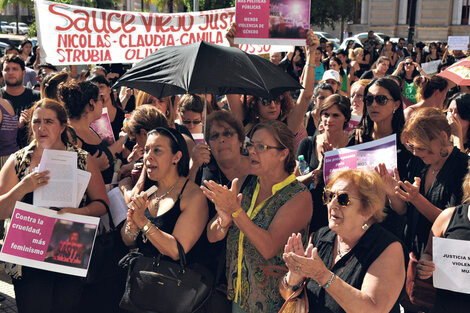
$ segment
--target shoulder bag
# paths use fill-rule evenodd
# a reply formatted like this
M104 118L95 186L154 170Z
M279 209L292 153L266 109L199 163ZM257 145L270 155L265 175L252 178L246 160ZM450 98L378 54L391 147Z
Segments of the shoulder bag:
M210 296L213 284L213 277L210 271L201 265L196 263L188 265L186 261L186 255L180 243L176 240L179 253L179 261L175 261L161 258L161 254L155 257L147 257L138 252L132 252L127 255L120 261L120 265L124 267L128 267L128 273L125 291L120 303L120 307L131 312L142 313L152 312L159 313L189 313L196 312L203 307L204 303Z

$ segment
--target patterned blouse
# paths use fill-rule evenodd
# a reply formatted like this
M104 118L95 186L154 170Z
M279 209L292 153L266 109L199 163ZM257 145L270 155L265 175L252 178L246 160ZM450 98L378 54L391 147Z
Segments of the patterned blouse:
M15 161L15 169L17 177L20 181L27 175L31 172L31 158L36 146L34 141L31 144L13 154ZM67 145L66 148L67 151L73 151L77 152L77 168L82 170L86 170L87 166L87 159L88 153L85 151L77 147L71 145ZM20 278L22 275L22 270L21 266L15 264L9 263L0 264L0 269L4 268L7 273L14 278ZM33 193L28 193L21 201L32 205ZM86 201L86 192L83 197L82 201L80 205L81 207Z
M243 256L241 262L241 288L236 301L245 312L252 313L258 312L269 313L277 313L284 302L278 291L278 287L279 281L287 271L282 258L283 253L282 248L274 258L266 260L248 239L244 237L243 244ZM306 190L306 187L295 179L295 176L291 175L283 181L273 186L273 195L264 202L259 205L263 206L252 220L258 227L267 230L278 210L288 201L301 192ZM228 284L228 298L233 301L236 297L238 270L238 259L240 231L238 227L232 225L227 235L227 241L226 272ZM247 182L243 191L242 207L245 211L249 210L258 181L257 176L247 176Z

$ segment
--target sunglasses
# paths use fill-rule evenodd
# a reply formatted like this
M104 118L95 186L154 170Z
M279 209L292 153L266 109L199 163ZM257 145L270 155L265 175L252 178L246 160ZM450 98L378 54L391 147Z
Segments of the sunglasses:
M260 101L263 106L267 106L271 105L272 100L273 101L277 104L281 104L280 103L282 99L281 96L278 96L278 97L270 99L266 98L257 98L257 101Z
M338 204L342 206L343 207L345 207L349 205L351 201L350 199L354 199L361 200L360 198L349 196L349 194L345 192L334 192L330 190L326 189L324 189L323 197L323 201L325 205L326 205L332 202L332 200L336 197Z
M192 124L197 125L201 123L203 121L199 120L183 120L183 122L182 120L183 124L187 125L188 124Z
M364 98L367 106L371 106L375 100L378 105L383 106L387 104L387 102L393 100L386 97L388 96L382 95L368 95Z
M216 132L211 134L209 137L209 140L212 141L218 140L220 137L221 136L226 138L230 138L234 136L235 132L231 130L226 129L221 133Z
M257 153L272 149L282 150L286 148L282 147L280 147L268 145L262 143L250 141L248 141L245 143L246 149L251 149L252 147Z
M405 65L406 66L410 66L414 64L412 63L406 62Z

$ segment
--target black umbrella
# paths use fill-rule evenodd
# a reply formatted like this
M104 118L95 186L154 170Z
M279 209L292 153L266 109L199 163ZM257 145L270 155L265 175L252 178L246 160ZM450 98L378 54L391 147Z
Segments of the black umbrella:
M137 64L118 80L114 87L125 86L135 88L146 92L158 98L172 95L190 93L197 93L201 94L208 93L219 95L228 94L248 94L266 98L278 96L285 91L303 88L300 84L280 68L268 61L256 55L247 54L239 49L226 47L202 41L194 44L178 46L166 47L157 51Z

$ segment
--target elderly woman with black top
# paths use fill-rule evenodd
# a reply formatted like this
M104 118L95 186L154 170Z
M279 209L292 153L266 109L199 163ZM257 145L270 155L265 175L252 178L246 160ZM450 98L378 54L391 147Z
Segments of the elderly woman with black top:
M378 224L384 217L383 209L385 198L384 186L378 174L364 170L348 170L335 173L325 189L324 200L328 207L328 226L317 231L304 251L302 236L293 234L289 239L285 247L283 257L289 269L280 284L280 293L286 299L296 290L304 286L309 304L309 312L400 312L398 301L405 279L404 253L403 248L398 239Z
M433 258L433 247L432 238L434 237L454 239L470 241L470 212L468 209L470 201L470 174L466 175L462 188L464 193L463 200L463 204L458 206L445 209L437 218L433 224L430 232L427 246L425 251L422 255L417 268L417 276L422 279L427 279L432 276L435 269L435 265L432 260ZM468 312L470 305L470 294L441 289L438 288L432 313L443 313L445 312L460 313Z
M210 242L220 241L227 237L227 261L226 274L228 282L228 298L233 300L232 313L251 312L278 313L283 301L276 289L279 282L279 271L283 272L282 249L289 236L294 232L305 231L312 214L312 200L304 185L298 182L293 174L295 166L295 154L293 144L294 136L284 123L277 121L265 121L255 127L248 146L252 174L245 178L234 179L230 189L212 181L205 181L204 194L215 203L217 214L209 223L207 234Z

